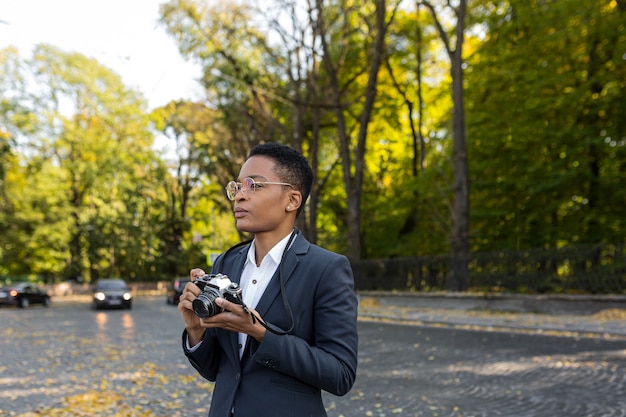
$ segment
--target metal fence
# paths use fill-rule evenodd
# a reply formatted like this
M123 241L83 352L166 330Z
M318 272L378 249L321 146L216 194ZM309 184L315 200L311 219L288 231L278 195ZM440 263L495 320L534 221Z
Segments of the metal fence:
M469 279L468 288L473 291L509 292L516 293L626 294L626 244L577 246L554 249L536 249L517 251L507 251L472 253L469 258ZM357 290L410 291L444 291L448 289L448 283L450 259L449 255L413 257L356 261L352 263Z

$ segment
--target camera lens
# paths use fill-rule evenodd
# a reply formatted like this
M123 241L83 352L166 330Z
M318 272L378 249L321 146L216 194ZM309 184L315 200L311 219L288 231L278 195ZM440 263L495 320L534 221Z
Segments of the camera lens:
M203 318L211 317L221 312L223 310L215 304L215 300L220 294L214 291L208 291L204 290L192 303L194 312L198 317Z

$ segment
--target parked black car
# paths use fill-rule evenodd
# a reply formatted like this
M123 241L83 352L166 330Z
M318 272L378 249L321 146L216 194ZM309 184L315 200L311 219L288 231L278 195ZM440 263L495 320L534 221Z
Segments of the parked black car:
M21 308L25 308L33 304L41 304L44 306L49 307L51 299L49 294L35 285L27 282L22 282L0 288L0 305L16 305Z
M190 279L186 278L176 278L173 282L171 287L167 290L166 300L167 304L171 304L176 305L179 303L179 300L184 288L189 281L190 283Z
M131 309L132 305L132 295L131 290L123 279L99 279L94 288L92 305L93 309L107 308L124 308Z

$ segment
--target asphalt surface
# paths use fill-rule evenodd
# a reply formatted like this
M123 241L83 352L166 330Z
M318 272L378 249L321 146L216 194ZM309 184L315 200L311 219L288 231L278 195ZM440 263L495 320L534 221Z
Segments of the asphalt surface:
M555 296L367 293L360 295L360 351L364 357L353 392L374 392L374 401L370 397L369 404L343 413L344 417L371 416L416 416L485 417L498 416L521 417L591 417L626 416L626 296ZM366 394L359 398L367 404Z
M360 342L357 380L351 392L343 397L323 394L329 417L391 416L474 417L508 416L513 417L571 417L626 416L626 311L622 298L560 299L506 297L426 296L367 293L361 295L359 328ZM51 308L34 307L25 310L0 308L0 416L137 416L146 417L207 416L212 385L197 376L180 351L181 322L175 307L165 304L164 296L140 296L131 310L92 311L87 300L69 297L53 299Z

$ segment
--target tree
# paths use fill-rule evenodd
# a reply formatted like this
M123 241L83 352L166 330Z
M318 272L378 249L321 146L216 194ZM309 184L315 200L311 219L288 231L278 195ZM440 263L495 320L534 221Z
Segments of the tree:
M417 4L422 4L430 11L436 27L450 61L450 70L452 82L453 112L452 116L453 134L453 153L452 158L454 170L454 202L452 212L452 231L450 248L451 264L448 288L453 291L462 291L466 289L469 281L469 270L468 265L470 246L470 209L469 204L470 188L464 103L463 60L463 47L465 35L465 24L468 0L459 0L455 7L449 1L443 6L438 6L427 0L419 0ZM446 21L453 21L454 25L450 33L445 26Z
M376 98L379 71L384 61L386 33L394 15L397 4L388 13L386 0L375 1L372 20L368 20L367 7L360 9L326 7L322 0L317 0L315 4L316 30L319 34L323 53L323 64L330 88L330 105L334 110L335 120L344 189L346 194L347 212L347 255L350 259L357 260L361 258L361 199L365 168L366 141L373 108ZM353 26L360 23L357 16L363 16L366 20L362 26L371 30L359 37ZM346 86L363 75L364 85L362 92ZM352 137L347 117L353 117L357 128L356 138ZM364 99L355 106L350 105L354 96L362 95ZM360 55L361 62L347 59L353 54ZM355 70L345 65L347 62L360 64ZM359 40L363 39L363 44L353 44ZM343 45L337 49L334 45Z
M141 235L129 235L126 225L137 221L137 213L129 209L146 201L138 183L133 191L141 191L134 195L128 187L131 180L137 180L137 172L151 163L153 155L148 150L152 141L144 111L145 105L137 93L125 88L117 75L93 60L76 53L67 53L47 45L39 45L34 50L32 60L28 62L35 86L23 102L30 110L36 127L28 137L21 139L32 155L25 163L30 169L29 178L52 174L57 180L47 192L66 202L59 205L66 208L71 224L64 227L68 236L69 253L64 274L67 278L82 276L95 278L101 275L118 273L122 269L119 261L131 251L132 239L144 250Z
M209 179L220 173L219 167L215 162L214 154L220 143L214 112L202 104L182 101L175 101L154 111L152 117L158 130L174 144L173 153L165 157L169 159L169 173L163 177L163 187L168 200L164 210L165 218L163 222L162 240L164 245L163 252L166 263L166 270L172 277L180 274L179 265L183 249L182 242L191 225L190 212L193 197L198 199L209 190L202 191L202 185L209 183L208 189L223 197L220 187L210 183ZM220 199L213 195L213 204Z
M470 145L476 162L473 201L477 249L557 247L579 244L620 242L623 238L624 217L624 190L618 184L624 174L625 148L622 140L625 130L624 117L625 65L620 51L624 50L624 13L616 3L589 1L536 2L509 1L485 4L482 23L487 37L469 63L469 108L472 115L470 128L476 139ZM540 7L542 11L540 19L537 12Z
M391 192L383 194L388 201L387 206L381 201L374 207L366 203L366 211L373 212L394 213L400 222L393 228L390 219L378 221L379 225L365 224L364 229L369 237L367 246L380 256L389 257L396 256L438 254L448 250L451 233L451 222L450 215L453 196L450 192L452 177L447 156L451 148L447 142L451 115L450 81L448 65L441 60L441 44L436 31L432 30L432 20L425 8L418 7L416 11L400 10L389 33L389 46L385 64L386 71L381 74L377 104L378 112L372 125L380 125L381 121L396 121L388 124L398 134L386 133L387 142L385 148L391 154L386 158L391 162L375 164L368 157L368 171L376 176L387 175L376 179L385 190L391 188ZM376 175L374 167L388 167ZM382 190L368 192L381 195ZM399 200L407 204L398 204ZM370 154L375 150L370 147Z

